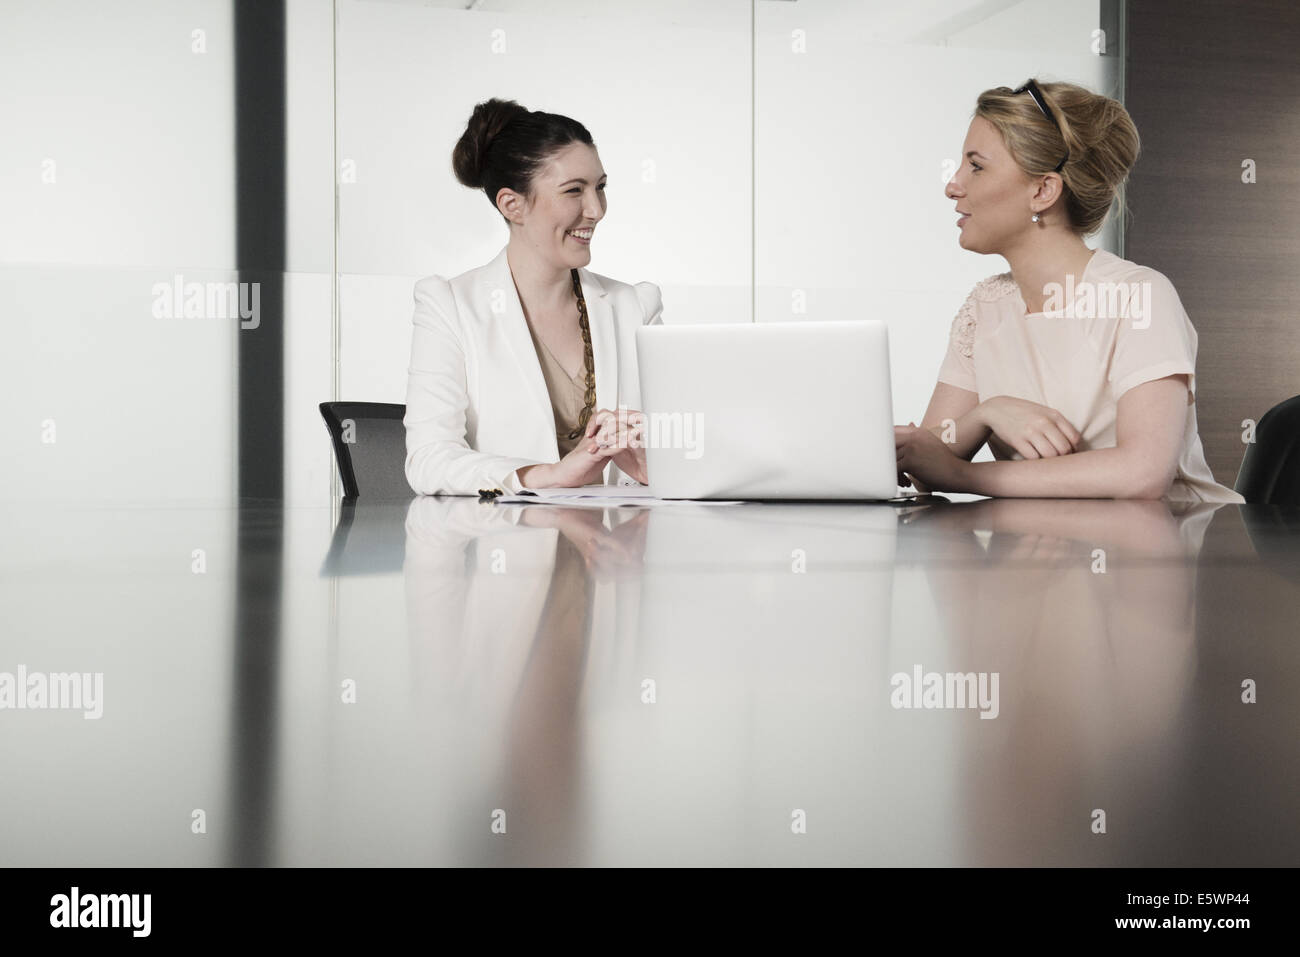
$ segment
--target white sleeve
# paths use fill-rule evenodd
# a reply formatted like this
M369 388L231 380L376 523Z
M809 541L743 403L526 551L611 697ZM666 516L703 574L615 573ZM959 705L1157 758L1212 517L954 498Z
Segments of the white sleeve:
M643 310L643 325L662 325L662 296L660 288L655 284L647 282L635 283L635 289Z
M469 404L465 358L454 297L446 280L433 276L415 285L415 307L405 415L406 439L405 475L413 491L420 494L449 494L476 495L482 489L519 490L517 470L538 462L528 459L481 453L470 448L466 439L466 410Z
M648 282L640 282L633 285L642 309L642 325L662 325L662 296L660 288L655 284ZM610 462L608 484L620 486L640 486L637 481L624 473L612 462Z

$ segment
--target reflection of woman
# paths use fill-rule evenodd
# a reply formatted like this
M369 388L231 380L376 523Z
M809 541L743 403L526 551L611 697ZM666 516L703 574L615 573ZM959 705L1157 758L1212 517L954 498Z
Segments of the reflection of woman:
M1242 496L1216 483L1206 463L1198 433L1194 401L1197 336L1171 283L1161 273L1085 245L1083 238L1099 229L1140 151L1137 130L1122 104L1068 83L1030 83L1016 91L1003 87L981 93L962 151L962 165L944 191L955 202L962 248L1006 257L1011 270L977 284L953 323L948 351L921 428L896 429L900 482L909 474L919 488L1011 497L1163 498L1178 501L1243 502ZM999 462L968 461L987 441Z
M577 864L585 854L588 816L581 813L586 787L583 757L587 688L638 687L625 673L610 674L638 619L640 581L636 571L642 558L651 509L585 509L545 506L504 507L465 499L413 498L407 513L405 579L415 695L437 709L432 722L454 732L437 760L441 778L457 782L464 812L449 823L452 830L485 834L488 809L506 809L510 839L501 848L504 863Z
M928 510L917 517L943 534L928 536L925 567L942 625L944 670L1001 674L998 719L958 724L963 819L970 865L986 866L1101 864L1142 866L1169 863L1160 827L1149 824L1155 815L1169 812L1169 789L1190 739L1184 710L1197 673L1196 585L1198 558L1208 526L1221 504L1112 501L985 500ZM1092 809L1100 807L1125 830L1123 842L1099 843L1090 828Z
M590 134L581 123L564 116L526 109L511 101L492 99L478 104L452 155L455 173L462 184L482 189L509 227L509 241L492 262L449 280L434 276L418 282L407 396L407 480L417 493L475 494L482 489L647 483L634 337L637 325L662 322L660 290L651 283L626 284L588 271L594 230L606 213L605 173Z

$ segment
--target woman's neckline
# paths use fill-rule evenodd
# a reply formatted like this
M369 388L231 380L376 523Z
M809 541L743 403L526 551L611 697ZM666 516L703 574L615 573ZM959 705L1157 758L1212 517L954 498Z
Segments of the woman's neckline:
M1105 251L1097 247L1089 258L1075 286L1076 290L1086 279L1100 255ZM1016 297L1021 302L1022 310L1020 318L1024 319L1043 318L1048 315L1043 311L1029 312L1020 291L1018 284L1016 284ZM1063 308L1067 313L1074 300L1069 303L1063 304ZM1052 318L1060 318L1053 314Z
M529 323L529 328L536 342L546 353L557 368L573 382L585 386L585 378L586 368L585 361L576 374L569 374L567 370L541 337Z

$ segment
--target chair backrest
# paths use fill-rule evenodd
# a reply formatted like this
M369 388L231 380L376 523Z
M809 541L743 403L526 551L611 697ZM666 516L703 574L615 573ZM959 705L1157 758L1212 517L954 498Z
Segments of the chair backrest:
M415 495L405 477L405 430L403 422L406 406L399 404L364 402L325 402L319 406L331 438L346 500L363 497L366 502L408 500Z
M1280 403L1265 413L1256 426L1253 444L1247 445L1234 488L1251 504L1300 505L1300 396L1295 396Z

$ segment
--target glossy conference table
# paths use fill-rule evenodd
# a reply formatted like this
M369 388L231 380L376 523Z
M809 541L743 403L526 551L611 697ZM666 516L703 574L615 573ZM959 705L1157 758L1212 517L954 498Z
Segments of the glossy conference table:
M0 673L103 673L99 719L65 706L0 709L0 861L6 865L761 864L968 865L1293 865L1300 861L1300 511L1259 506L1176 509L1162 502L979 500L906 505L788 504L591 509L425 498L407 503L316 509L6 507L0 601L5 625Z

